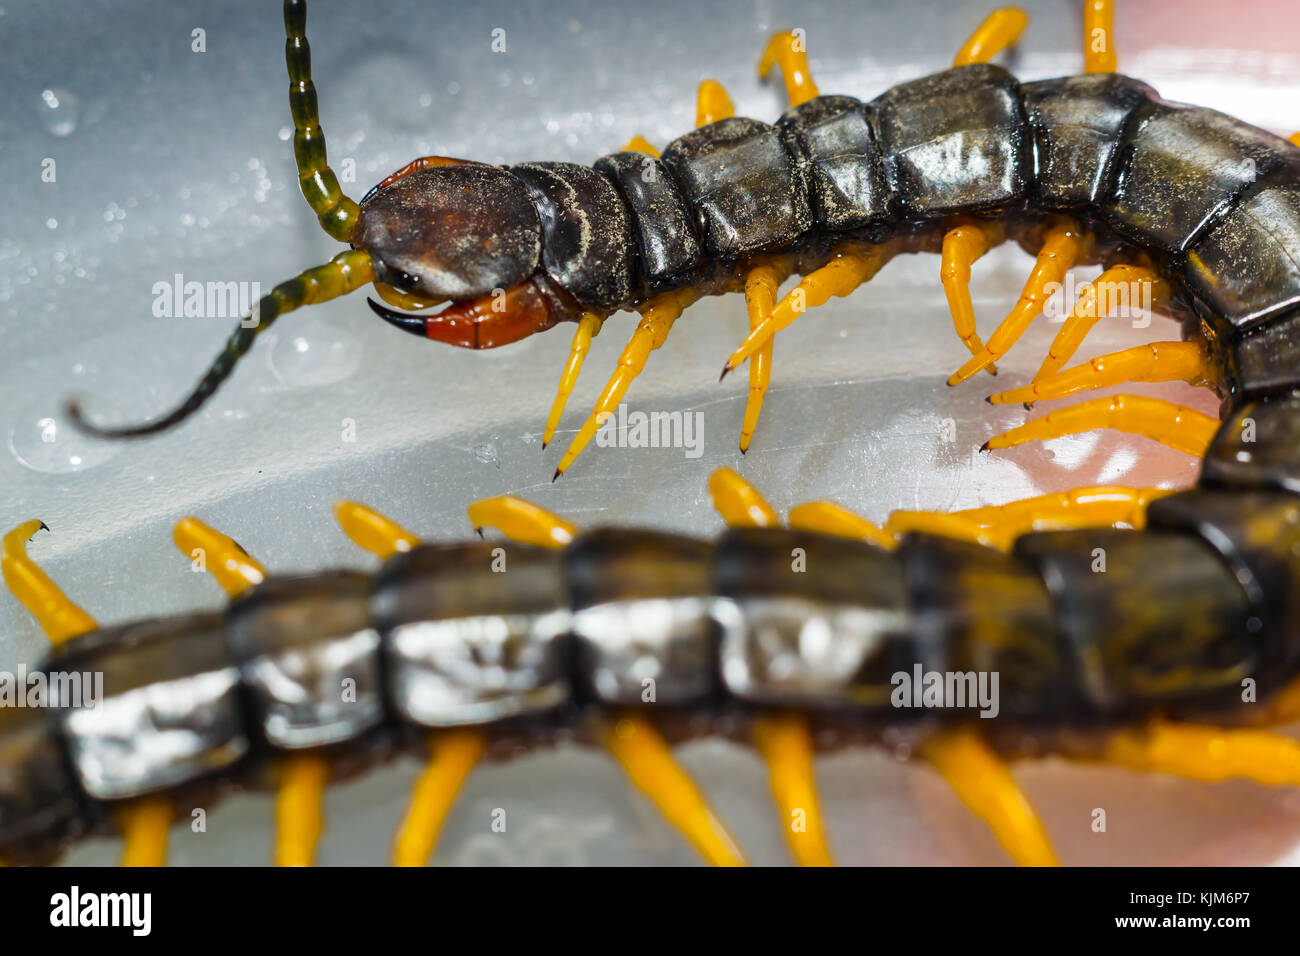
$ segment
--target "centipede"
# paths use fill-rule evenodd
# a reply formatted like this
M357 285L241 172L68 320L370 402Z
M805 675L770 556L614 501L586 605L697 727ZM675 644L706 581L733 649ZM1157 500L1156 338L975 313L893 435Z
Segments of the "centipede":
M1134 382L1186 382L1219 395L1220 418L1150 396L1122 394L1082 401L989 438L984 451L1105 428L1133 433L1202 459L1198 485L1189 491L1101 486L957 512L899 511L879 526L828 500L793 507L783 528L773 507L735 471L716 472L709 488L731 530L711 542L643 529L579 529L521 498L488 499L470 507L471 523L504 531L510 544L424 545L391 520L352 502L336 508L346 534L386 561L376 572L272 576L230 538L191 518L176 528L181 550L200 549L233 600L227 612L101 628L26 557L34 520L5 537L4 578L56 644L45 672L103 671L108 690L102 709L0 710L0 857L45 862L82 834L121 832L126 863L162 863L168 828L198 794L260 784L277 788L277 863L310 864L320 834L322 789L395 753L429 753L392 849L394 863L427 863L458 787L480 759L514 748L570 738L603 746L708 863L743 864L744 852L669 748L702 733L753 744L767 761L786 840L797 863L823 866L834 858L817 803L813 756L824 747L885 743L933 765L1018 864L1055 865L1050 837L1008 769L1013 760L1045 754L1209 781L1300 782L1300 745L1275 729L1299 717L1300 445L1300 134L1287 140L1215 110L1165 101L1147 84L1119 73L1108 0L1084 3L1084 74L1024 83L990 61L1018 40L1028 19L1013 7L992 12L945 70L863 100L818 92L800 30L774 34L758 62L762 77L779 68L791 108L773 124L737 116L719 83L700 84L696 128L659 151L641 137L590 165L533 161L502 167L442 156L420 157L385 178L358 202L346 197L328 163L307 44L305 2L285 0L284 15L295 158L303 194L327 234L350 248L274 288L240 326L188 396L163 416L135 426L96 423L72 400L68 417L97 438L140 438L180 426L215 394L259 336L283 314L373 285L372 312L405 332L469 349L503 347L567 321L577 325L542 442L553 440L593 339L617 311L641 315L616 370L560 460L553 478L568 471L691 304L708 295L744 294L750 332L723 364L722 379L748 361L749 386L739 447L749 449L771 379L774 337L810 309L854 292L902 253L935 253L956 336L970 357L947 381L951 387L991 372L1042 312L1050 290L1076 265L1101 265L1101 276L1081 292L1030 384L988 395L991 404L1026 405ZM1105 312L1106 283L1134 284L1179 322L1184 336L1068 364ZM986 341L977 334L970 287L974 262L1009 241L1036 259L1018 301ZM965 707L900 707L893 679L921 674L1000 674L1000 720L985 721Z
M323 828L322 790L395 754L429 752L390 850L395 866L426 865L458 789L480 759L560 740L606 747L640 789L710 864L741 865L745 854L669 746L700 734L721 734L756 747L765 758L792 857L803 865L830 865L834 858L817 799L813 757L819 749L873 743L906 749L935 766L1017 863L1040 866L1057 863L1046 831L1004 760L1043 752L1214 781L1239 776L1266 784L1300 784L1300 742L1266 728L1300 717L1300 643L1292 634L1300 504L1286 491L1207 488L1124 500L1106 492L1052 495L1031 505L955 514L947 534L910 530L921 513L897 512L883 528L828 500L792 507L784 525L770 503L735 471L722 468L709 479L713 502L732 530L712 540L625 526L585 530L517 496L479 500L467 512L475 527L499 529L507 539L427 544L383 514L348 500L334 506L344 533L385 562L379 570L274 576L230 537L191 516L176 524L173 540L187 557L198 555L233 600L225 610L100 627L27 556L27 539L43 527L33 520L4 537L3 579L44 628L55 649L41 671L51 707L0 709L0 853L12 861L48 860L77 835L119 830L125 865L162 865L171 822L233 788L276 787L276 864L310 866ZM975 696L912 710L899 673L998 673L997 713L975 714ZM102 674L94 704L71 696L64 675ZM1144 531L1074 525L1124 521Z

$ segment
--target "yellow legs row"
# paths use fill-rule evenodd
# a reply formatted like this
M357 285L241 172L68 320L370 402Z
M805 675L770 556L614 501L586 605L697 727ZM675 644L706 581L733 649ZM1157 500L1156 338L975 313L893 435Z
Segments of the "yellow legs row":
M1084 365L1063 369L1091 328L1119 302L1141 301L1154 307L1168 300L1170 287L1148 261L1112 265L1083 289L1030 385L991 396L992 403L1031 402L1132 381L1153 382L1181 380L1203 385L1210 377L1205 353L1192 343L1164 342L1096 358ZM972 357L947 380L955 386L982 370L996 374L996 361L1018 341L1071 268L1089 254L1090 238L1065 217L1046 225L1036 261L1017 302L986 343L978 336L970 289L972 263L1006 239L1005 227L993 221L964 218L954 221L942 240L940 276L957 335ZM778 300L778 289L790 273L790 264L777 256L759 256L741 266L750 332L723 365L723 377L748 360L749 386L739 445L743 454L750 445L771 379L774 337L806 311L836 296L846 296L871 278L898 250L892 246L846 243L834 250L830 260ZM1181 450L1200 452L1215 420L1199 412L1157 400L1126 395L1067 408L990 440L988 449L1100 428L1113 428L1151 437ZM642 372L651 352L661 347L677 318L699 295L694 291L665 293L641 307L641 320L620 357L617 368L560 461L554 477L565 472L626 395L631 382ZM764 50L757 69L763 79L779 66L791 106L819 95L808 66L803 32L775 33ZM1017 41L1028 21L1024 12L1013 7L995 10L971 36L954 59L954 66L986 62ZM543 446L553 438L584 361L605 319L593 313L581 317L544 431ZM1085 72L1114 72L1116 64L1112 40L1113 12L1111 0L1086 0L1084 15ZM696 119L698 127L732 116L733 106L723 87L706 79L698 89ZM658 155L648 141L637 136L623 148Z
M1094 759L1138 771L1158 772L1212 783L1237 777L1266 785L1300 785L1300 741L1263 729L1226 729L1205 725L1174 723L1156 717L1143 726L1111 735ZM972 730L965 728L938 734L924 743L920 754L948 781L961 801L987 824L1008 855L1019 865L1048 866L1058 863L1045 828L1005 762ZM1072 492L939 517L964 517L969 525L986 529L984 542L1006 547L1020 534L1039 526L1076 527L1123 523L1142 528L1146 502L1162 493L1148 489L1082 489ZM830 501L806 503L789 511L788 526L864 540L883 547L894 547L899 534L915 530L981 539L956 525L936 527L926 512L895 512L886 531ZM722 468L709 479L714 505L731 525L777 526L778 515L754 488L732 470ZM1284 691L1270 708L1265 723L1284 724L1300 717L1300 685L1299 681ZM811 766L800 776L792 776L783 786L811 794ZM781 799L775 775L773 785Z
M1163 491L1098 487L947 515L897 511L883 529L829 501L810 502L789 511L788 526L845 536L892 548L907 531L929 531L1005 547L1028 529L1122 523L1142 527L1146 503ZM1300 743L1260 729L1231 730L1157 720L1113 735L1094 759L1127 767L1210 781L1239 777L1266 784L1300 784ZM1003 761L972 730L958 729L927 740L921 755L949 780L961 800L986 822L1014 861L1028 865L1050 865L1056 860L1041 823ZM611 719L604 730L605 743L630 777L708 862L721 865L744 864L743 853L651 722L630 711ZM812 739L806 719L797 714L772 714L754 722L754 743L768 764L771 783L793 857L806 866L832 863L815 784ZM459 728L429 735L430 762L415 784L409 806L394 841L392 855L397 865L423 865L430 860L443 824L465 779L484 753L486 740L478 730ZM276 805L277 835L274 860L281 865L311 865L322 829L321 796L330 776L329 764L317 754L304 754L283 759ZM26 541L43 526L32 520L4 536L1 566L6 583L57 644L97 626L26 555ZM231 539L191 517L177 524L175 542L190 557L201 551L208 569L231 595L262 582L266 570ZM478 528L495 527L517 540L561 548L577 533L573 525L528 502L507 496L474 503L470 518ZM174 807L163 797L148 797L124 803L118 815L124 842L124 865L162 865ZM734 472L724 468L710 478L710 492L718 510L732 526L777 527L780 517L761 495ZM412 548L419 539L389 519L361 505L343 501L335 509L341 525L354 542L384 558ZM1283 723L1300 717L1299 683L1269 705L1266 723Z

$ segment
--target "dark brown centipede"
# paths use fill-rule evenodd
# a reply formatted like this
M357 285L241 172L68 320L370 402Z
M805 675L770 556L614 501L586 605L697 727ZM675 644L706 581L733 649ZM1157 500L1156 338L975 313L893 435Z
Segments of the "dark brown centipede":
M1271 708L1294 671L1293 591L1294 389L1298 275L1289 253L1297 222L1296 150L1278 138L1210 111L1164 103L1138 82L1107 74L1021 85L995 67L976 63L890 91L867 105L836 96L810 98L773 126L725 118L671 144L657 165L638 155L625 162L678 194L680 231L645 218L611 156L586 173L561 164L528 164L505 171L459 161L423 163L397 173L353 210L331 181L309 96L304 40L290 28L291 75L298 84L295 119L304 189L329 231L351 220L352 252L279 288L263 301L260 326L239 334L187 404L157 423L113 433L145 434L173 425L205 400L264 326L288 309L343 293L374 276L395 303L422 306L451 298L451 307L421 318L375 307L387 319L429 337L476 347L499 345L564 320L598 322L617 307L645 308L640 342L656 346L688 299L752 285L758 296L788 272L809 273L801 286L806 301L858 285L896 251L941 250L953 261L954 315L962 319L960 266L1007 232L1039 256L1040 266L1095 259L1163 286L1194 340L1111 360L1128 375L1212 381L1221 389L1229 416L1207 453L1202 490L1153 506L1147 533L1081 532L1019 541L1004 583L1032 568L1047 589L1050 622L1035 630L1067 660L1086 665L1087 652L1141 648L1153 658L1126 658L1099 678L1080 665L1069 689L1049 684L1063 707L1129 722L1152 714L1210 714L1221 724L1240 706L1242 681L1259 682L1261 700ZM1069 430L1106 424L1135 430L1198 453L1210 441L1210 423L1151 400L1110 399L1067 416ZM1168 569L1169 577L1134 586L1141 574L1119 575L1123 587L1083 577L1080 554L1119 549L1128 567ZM800 312L790 299L771 304L735 361L760 353L776 325ZM405 248L406 223L465 224L468 241L434 249L426 234ZM1047 369L1032 392L1001 397L1018 402L1096 381ZM687 269L652 272L653 253L695 242L699 258ZM580 233L612 236L601 257L624 257L627 268L596 268L593 249L564 231L578 221ZM1189 683L1140 668L1171 655L1183 670L1193 661L1213 675ZM968 337L974 373L995 359L997 332L988 346ZM1161 646L1161 636L1203 637L1198 648ZM909 577L904 605L918 604L925 587ZM1290 759L1280 741L1226 735L1224 739L1276 744L1279 763ZM1051 422L1015 436L1023 440L1053 433ZM937 646L963 646L947 624ZM298 4L286 4L286 23L301 26ZM751 222L756 194L766 222ZM1190 591L1206 603L1176 603ZM839 149L856 134L861 150ZM947 590L961 573L940 576ZM993 177L960 176L976 167Z

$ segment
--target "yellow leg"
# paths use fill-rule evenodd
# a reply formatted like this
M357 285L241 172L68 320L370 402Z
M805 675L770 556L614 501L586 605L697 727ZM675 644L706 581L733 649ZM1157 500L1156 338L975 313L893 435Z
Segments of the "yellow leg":
M1167 341L1151 343L1096 357L1086 363L1037 379L1030 385L990 395L988 401L993 404L1033 403L1037 401L1062 398L1080 391L1100 389L1131 382L1151 382L1184 381L1190 384L1205 384L1210 374L1208 357L1202 344L1198 342Z
M1044 828L1032 806L1013 778L1009 768L976 734L967 730L958 730L936 736L924 744L922 750L925 757L946 779L966 806L987 823L998 841L1019 866L1055 866L1059 865Z
M276 837L273 860L277 867L306 867L314 865L315 853L323 828L323 795L330 776L330 765L327 759L319 754L304 752L282 758L280 769L281 777L276 802Z
M606 743L612 754L624 768L632 784L650 798L664 816L710 864L720 866L745 866L744 857L736 842L726 830L691 777L673 758L667 742L645 718L627 713L613 722L606 730Z
M1004 49L1014 44L1028 23L1028 15L1018 8L1008 7L994 10L972 34L955 57L953 67L987 62Z
M1113 45L1113 5L1111 0L1085 0L1084 13L1084 41L1085 73L1114 73L1118 67Z
M1234 778L1244 778L1263 785L1300 785L1300 742L1269 731L1250 729L1229 729L1193 724L1175 724L1157 720L1140 729L1121 731L1109 739L1100 759L1136 770L1164 773L1201 781L1216 782Z
M424 866L431 858L444 820L467 776L486 748L486 737L482 732L468 729L452 729L429 734L431 760L415 785L406 815L395 837L392 851L394 866ZM346 535L360 547L384 559L409 551L420 543L418 537L382 514L356 502L340 501L335 506L336 518Z
M797 862L802 866L834 866L821 815L814 769L812 736L806 719L798 714L758 717L754 724L754 741L768 764L771 788L783 821L788 843Z
M1035 419L984 442L981 451L1009 447L1038 439L1048 439L1101 428L1110 428L1150 438L1177 450L1202 457L1220 424L1218 420L1194 409L1162 400L1143 396L1117 395L1083 402Z
M0 568L8 588L37 619L52 645L57 646L71 639L94 630L99 626L95 620L66 596L26 553L26 542L45 525L36 519L19 525L4 536ZM172 818L171 803L160 797L149 796L130 801L116 809L124 843L122 866L162 866L165 862L167 834Z
M673 325L688 305L698 299L700 293L692 288L659 294L641 309L642 318L619 359L617 368L598 399L591 414L570 444L556 470L555 479L563 474L594 436L609 415L614 414L632 381L642 372L649 354L662 346Z
M818 89L812 78L808 65L802 32L789 31L773 34L765 48L758 65L759 79L766 79L774 65L779 65L784 81L790 106L797 106L820 95Z
M1034 531L1108 526L1125 524L1136 529L1145 527L1146 508L1151 501L1173 492L1165 489L1112 486L1095 486L1033 497L998 505L947 513L920 511L897 511L890 515L888 528L898 534L917 532L941 534L1004 549L1009 548L1020 535Z
M790 511L786 519L789 527L863 540L891 550L897 545L896 537L866 519L830 501L814 501L797 506Z
M749 367L749 388L739 444L742 454L747 452L760 415L766 391L769 387L774 346L774 339L769 339L754 354ZM750 330L756 329L772 313L776 300L776 295L782 276L779 270L771 263L761 263L750 269L746 275L745 296Z
M360 547L382 558L386 559L398 553L408 552L419 543L418 537L385 516L361 504L345 500L337 502L334 507L335 517L347 537Z
M469 506L467 513L477 532L486 527L495 527L512 540L544 547L561 548L569 544L577 533L577 526L528 501L508 495L476 501Z
M708 485L714 507L730 527L779 527L780 521L776 512L757 490L731 468L721 468L711 474Z
M660 156L659 150L644 138L638 135L633 137L623 146L621 151L626 151L641 152L656 158Z
M170 801L160 796L148 796L133 800L118 809L118 820L124 844L120 865L126 867L160 867L165 865L168 832L173 818L173 809Z
M1049 348L1049 352L1034 377L1034 382L1060 370L1068 359L1073 356L1090 330L1117 305L1142 303L1149 298L1152 308L1168 300L1171 293L1169 284L1154 270L1144 266L1122 264L1108 268L1096 279L1083 287L1073 307Z
M1018 302L990 338L982 352L974 356L947 380L949 385L955 385L965 380L1006 353L1041 312L1048 296L1047 288L1062 281L1080 253L1083 238L1077 227L1069 223L1062 223L1052 228L1048 233Z
M317 753L303 752L283 757L279 768L281 776L276 803L276 841L273 858L277 866L311 866L323 826L323 795L330 776L330 762ZM180 551L192 560L202 556L206 568L229 596L235 597L263 581L267 575L264 567L231 538L194 517L187 517L178 522L174 529L174 541Z
M408 809L394 840L392 852L393 865L402 867L425 866L432 857L444 822L469 773L482 757L485 747L484 734L468 729L452 729L430 735L430 761L414 787Z
M925 511L897 511L891 514L886 524L887 530L893 534L920 533L936 535L979 544L990 547L1002 547L1002 536L974 520L952 513Z
M943 239L941 262L941 280L958 336L973 356L980 355L985 347L977 334L974 313L970 293L971 265L994 245L1004 240L1004 229L997 223L970 222L960 225L949 231ZM996 366L990 365L986 368L992 374L996 374Z
M543 449L549 444L558 426L568 399L578 379L582 366L589 351L592 339L599 333L604 319L593 313L585 313L580 319L573 338L569 358L563 371L556 395L546 423L542 444Z
M1300 132L1298 132L1289 136L1289 142L1296 146L1300 147Z
M701 127L734 115L734 106L724 88L717 82L711 79L702 81L697 91L696 127Z
M836 249L832 261L804 277L797 287L780 300L768 316L756 327L752 328L749 334L728 360L723 369L723 377L753 355L778 332L789 326L808 309L821 305L834 296L846 296L877 273L889 256L884 247L874 246L866 247L847 242Z
M181 552L192 560L202 560L205 568L215 578L226 593L233 597L262 582L266 575L265 569L234 540L193 517L186 517L175 525L173 535L175 544Z
M96 629L97 625L94 619L66 596L28 555L26 549L27 543L40 529L49 530L40 520L30 520L17 526L4 536L0 570L8 588L36 619L52 645L57 646L72 638Z

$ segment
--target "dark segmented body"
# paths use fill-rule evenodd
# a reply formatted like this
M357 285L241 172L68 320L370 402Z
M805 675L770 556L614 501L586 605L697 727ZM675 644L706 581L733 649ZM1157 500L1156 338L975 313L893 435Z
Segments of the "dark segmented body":
M669 723L726 714L733 729L767 708L800 709L824 726L871 740L899 733L921 735L959 720L1007 730L1052 750L1060 732L1116 726L1157 711L1233 723L1253 717L1241 694L1243 680L1255 680L1262 701L1300 671L1300 498L1300 443L1272 444L1260 459L1243 454L1221 435L1199 488L1159 500L1149 509L1149 531L1087 530L1025 534L1010 554L940 537L910 535L895 553L858 541L793 530L740 529L711 542L657 532L598 528L559 551L485 542L425 545L393 558L374 576L345 571L272 579L233 602L224 614L192 615L101 629L61 645L45 664L45 673L103 672L105 693L95 708L2 709L0 720L0 857L47 858L73 836L105 825L114 803L149 793L191 794L230 782L257 782L268 757L326 747L340 773L364 767L423 728L477 726L504 740L578 730L591 710L639 708ZM925 671L998 673L1001 721L982 721L969 709L899 709L892 698L895 674ZM1263 432L1295 427L1295 399L1255 408Z
M840 241L880 242L894 235L929 234L959 215L1008 215L1025 222L1068 213L1104 239L1103 248L1133 247L1149 254L1181 292L1179 307L1200 318L1222 365L1221 389L1231 401L1284 392L1300 384L1300 151L1281 138L1212 110L1162 101L1147 84L1116 74L1076 76L1022 84L1000 67L974 63L903 84L866 103L844 96L820 96L788 111L775 126L735 116L692 131L667 146L660 161L639 153L617 153L597 161L595 171L565 163L527 163L503 169L479 166L442 167L415 172L364 201L355 244L372 254L382 278L407 291L435 299L485 295L536 273L546 277L554 314L561 320L637 306L659 291L695 285L726 292L746 257L788 250L815 264ZM386 224L435 229L440 239L464 232L436 226L448 214L480 217L478 233L496 236L494 270L476 280L455 269L454 251L392 235ZM413 268L407 250L450 260ZM462 179L478 182L467 199Z

